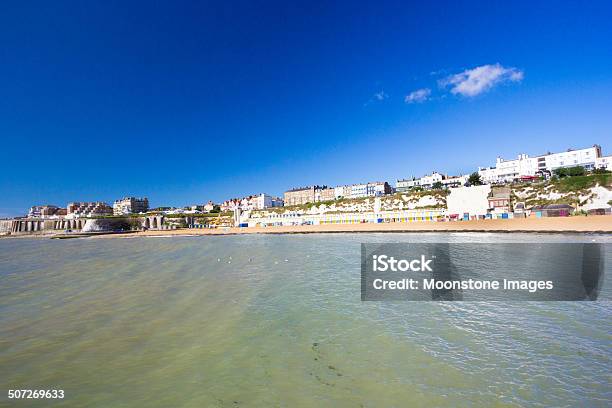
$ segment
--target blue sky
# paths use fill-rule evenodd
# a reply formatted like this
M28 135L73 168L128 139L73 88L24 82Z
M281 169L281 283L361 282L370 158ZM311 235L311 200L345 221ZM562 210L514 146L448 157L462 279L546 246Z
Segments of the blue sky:
M0 18L0 154L0 217L24 213L32 205L101 200L109 202L126 195L148 196L152 205L186 205L262 192L281 195L286 188L317 183L331 185L419 176L433 170L452 174L470 172L478 166L492 165L497 155L508 157L602 144L605 154L610 154L612 116L612 7L608 1L568 4L564 2L506 2L411 4L404 2L373 2L357 6L355 2L217 2L57 2L4 3Z

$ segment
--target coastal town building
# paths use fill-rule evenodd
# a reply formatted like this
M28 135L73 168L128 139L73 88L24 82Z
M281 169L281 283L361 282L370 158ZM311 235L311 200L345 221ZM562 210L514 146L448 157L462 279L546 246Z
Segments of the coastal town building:
M41 215L41 210L43 206L32 206L29 211L27 215L28 218L39 218Z
M351 186L349 185L346 185L342 186L338 186L334 188L334 191L335 199L348 198L350 198L351 194Z
M59 207L53 206L43 206L40 211L41 217L42 218L59 218L63 217L67 215L67 210L68 209Z
M596 158L595 167L597 169L602 169L612 171L612 156L604 156Z
M103 202L72 202L67 205L66 213L66 218L78 218L85 217L102 216L113 215L113 208L107 204Z
M406 192L418 185L416 184L421 182L418 179L414 177L410 179L397 179L396 182L396 191L399 192Z
M349 187L351 187L350 198L354 198L375 197L393 193L390 185L386 182L369 182L371 183L358 184L354 184Z
M478 172L482 181L489 184L494 184L510 182L526 177L531 177L539 175L550 174L556 169L570 167L579 166L583 167L587 170L592 170L597 167L598 159L602 158L601 148L598 144L588 148L575 150L569 149L565 152L553 153L532 157L526 154L519 154L516 159L508 160L498 157L495 166L491 167L479 167ZM600 159L599 163L604 163Z
M511 196L510 191L510 187L501 186L497 187L492 187L488 198L489 208L489 213L506 213L510 212L511 208L510 201Z
M263 193L262 194L247 196L248 197L230 199L223 202L220 207L222 211L232 211L236 209L239 209L243 211L258 210L275 207L282 207L284 202L282 198L276 197Z
M271 198L270 205L271 203L270 207L282 207L284 206L284 202L283 198L276 196L272 196Z
M442 183L445 188L452 188L465 186L468 181L469 177L469 175L462 175L460 176L445 176L445 178L441 181Z
M224 212L227 211L232 211L240 206L241 199L236 198L232 198L234 199L230 199L226 200L220 204L220 210Z
M27 217L30 218L57 218L65 216L67 214L67 210L65 208L61 208L54 205L45 205L41 206L32 206L29 211Z
M419 187L425 189L430 189L437 183L441 183L443 187L448 188L464 186L469 176L465 175L459 176L448 176L434 171L432 174L426 175L420 178L404 179L398 179L396 182L396 190L399 192L405 192L415 187Z
M437 182L442 182L446 176L434 171L432 174L424 176L420 178L404 179L396 181L396 188L398 192L405 192L415 187L420 187L426 189L430 188Z
M307 187L302 187L294 188L285 192L284 193L284 200L285 206L301 205L307 203L314 202L315 198L315 190L319 186L309 186Z
M315 186L300 187L289 190L284 193L284 205L286 206L299 205L321 201L333 200L335 197L335 189L323 186L313 185Z
M147 197L141 198L130 197L127 197L117 200L113 203L113 215L124 215L140 213L146 213L149 209L149 203Z
M328 201L335 200L335 188L320 188L322 189L315 190L315 202Z
M261 209L277 207L282 207L284 204L283 198L276 197L263 193L257 195L250 198L249 202L249 206L253 209L261 210Z
M208 201L203 207L203 212L208 212L206 213L213 211L215 207L215 205L212 201Z
M436 183L440 183L444 180L445 176L437 172L432 172L432 174L424 176L419 179L419 186L425 189L430 189Z

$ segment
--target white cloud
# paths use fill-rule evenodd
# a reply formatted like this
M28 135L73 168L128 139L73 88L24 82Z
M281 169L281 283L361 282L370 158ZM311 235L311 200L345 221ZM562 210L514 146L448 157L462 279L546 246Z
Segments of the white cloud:
M374 93L370 99L363 104L364 107L368 107L369 105L377 103L381 103L385 100L389 98L389 95L382 90L379 92Z
M388 96L384 91L380 91L380 92L374 94L374 99L380 101L381 101L388 98Z
M431 94L431 90L428 88L423 88L414 91L407 95L404 100L407 103L419 103L423 102L427 100Z
M439 85L443 87L451 86L451 93L469 97L473 97L489 90L499 84L507 82L520 82L524 76L524 72L516 68L505 68L498 63L493 65L489 64L469 69L457 74L452 75L439 81Z

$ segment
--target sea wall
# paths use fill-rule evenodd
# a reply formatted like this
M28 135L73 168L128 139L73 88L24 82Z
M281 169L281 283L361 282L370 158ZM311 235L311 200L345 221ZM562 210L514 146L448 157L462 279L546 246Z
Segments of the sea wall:
M0 235L17 234L25 234L40 233L58 230L81 230L85 224L85 220L80 219L66 220L65 219L57 220L27 219L11 219L9 220L0 220Z
M132 217L115 217L91 219L80 218L76 219L32 219L32 218L0 220L0 235L24 235L50 233L55 233L68 231L73 232L94 232L117 231L138 230L142 229L149 230L159 230L172 228L167 224L164 215L152 215L154 216Z

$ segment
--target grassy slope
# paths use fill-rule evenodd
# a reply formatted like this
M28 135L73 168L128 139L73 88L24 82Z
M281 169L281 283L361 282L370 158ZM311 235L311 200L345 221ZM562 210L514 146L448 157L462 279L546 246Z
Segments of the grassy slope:
M583 206L592 195L589 190L597 185L611 188L612 178L612 174L596 174L592 175L577 176L551 180L551 181L533 184L528 184L516 185L512 187L512 202L523 201L527 206L554 204L567 204L575 206L578 203ZM537 197L549 193L557 193L564 195L556 199L546 199ZM516 193L530 189L530 191L525 197L521 198Z

